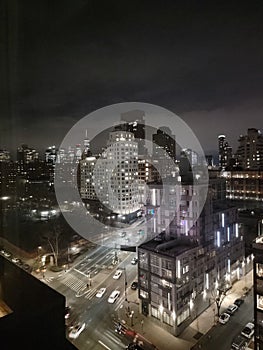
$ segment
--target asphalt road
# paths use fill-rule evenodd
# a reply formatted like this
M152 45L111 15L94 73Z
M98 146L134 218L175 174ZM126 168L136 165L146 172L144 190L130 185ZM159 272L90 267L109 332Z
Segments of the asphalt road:
M115 250L104 247L98 247L80 260L67 272L63 274L58 278L49 281L49 285L64 295L67 301L67 305L71 305L71 316L67 321L69 325L78 322L85 322L86 327L76 340L71 340L78 349L112 349L110 350L124 349L133 339L128 336L118 334L115 330L115 326L114 321L118 320L119 310L125 306L125 280L127 283L126 291L128 291L132 282L136 279L137 273L137 265L132 265L131 260L135 255L135 253L121 252L118 253L119 264L113 266L112 262L115 256ZM121 292L120 296L114 304L109 304L107 300L113 290L118 290ZM118 280L113 279L113 275L116 269L122 269L123 273ZM97 292L101 287L105 287L106 291L102 298L98 298L95 296ZM92 285L87 289L87 283Z

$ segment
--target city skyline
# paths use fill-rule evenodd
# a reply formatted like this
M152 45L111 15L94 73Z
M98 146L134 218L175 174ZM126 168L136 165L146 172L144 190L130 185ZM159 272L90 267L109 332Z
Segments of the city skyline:
M263 91L261 62L263 54L261 42L263 30L261 22L262 4L255 1L253 6L212 5L174 2L164 5L141 3L124 4L118 1L111 5L104 1L85 3L81 1L63 3L63 8L55 3L51 9L43 2L40 10L32 0L22 7L14 0L7 7L9 31L2 27L7 44L6 56L2 55L3 78L1 84L3 95L0 109L3 120L1 139L6 148L13 149L15 144L27 143L43 148L47 144L59 144L69 129L82 117L95 110L110 104L129 101L147 102L162 106L177 114L193 129L206 153L216 152L215 140L218 134L225 133L232 146L236 149L237 138L248 126L260 129L263 109L261 96Z
M94 0L32 1L5 0L0 6L0 117L0 337L4 348L41 348L71 349L188 350L263 349L263 68L263 2L258 0L245 4L226 1L122 1Z

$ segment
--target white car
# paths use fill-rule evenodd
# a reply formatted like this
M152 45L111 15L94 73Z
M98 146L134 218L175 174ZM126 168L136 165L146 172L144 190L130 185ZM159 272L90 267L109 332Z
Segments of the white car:
M120 293L121 292L116 290L112 292L108 299L109 304L110 303L114 303L116 301L120 294Z
M238 308L238 306L234 304L231 304L231 306L230 304L226 310L226 314L227 313L231 315L233 315Z
M76 339L85 328L85 323L80 324L80 323L76 325L75 325L72 330L71 330L69 334L69 338Z
M122 274L122 270L117 270L113 276L113 279L119 279L120 278Z
M106 288L100 288L97 293L96 296L97 298L101 298L104 294L106 292Z
M241 334L246 337L246 338L251 339L252 335L253 337L254 331L254 324L250 322L249 323L248 322L242 331Z
M230 319L230 315L226 313L222 313L224 314L221 314L219 318L219 322L222 324L226 324L229 320Z

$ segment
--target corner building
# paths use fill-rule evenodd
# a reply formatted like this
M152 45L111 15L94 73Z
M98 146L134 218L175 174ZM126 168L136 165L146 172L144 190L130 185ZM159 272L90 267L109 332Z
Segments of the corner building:
M200 216L193 226L193 220L198 212L196 204L198 198L197 192L202 190L202 186L195 188L190 184L182 184L180 198L175 195L169 198L180 201L179 209L169 227L148 242L141 245L138 249L139 262L138 266L139 296L142 313L152 318L158 325L177 336L199 315L213 302L213 294L220 285L228 288L245 273L244 268L244 245L241 227L238 222L237 209L232 206L227 206L220 193L222 182L217 180L210 183L207 200ZM150 209L154 219L148 221L147 230L153 231L157 224L162 225L169 214L168 209L158 210L162 198L168 198L162 191L170 191L169 187L163 189L157 187L152 190L155 203L150 203ZM217 185L220 190L216 191ZM147 232L149 238L151 233Z

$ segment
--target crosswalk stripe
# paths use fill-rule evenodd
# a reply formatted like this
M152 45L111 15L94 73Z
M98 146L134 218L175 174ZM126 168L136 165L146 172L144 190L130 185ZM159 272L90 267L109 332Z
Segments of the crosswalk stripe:
M118 307L119 309L122 303L123 305L124 300L124 296L123 296L117 300L115 309L113 310L117 311Z
M111 332L107 330L104 332L104 334L117 344L121 344L120 340L118 340L120 339L116 337L115 334L111 334Z
M97 291L97 289L93 289L95 288L91 289L87 294L86 292L85 298L90 300L96 293Z
M74 276L67 275L62 281L61 279L61 283L67 286L73 290L73 291L77 292L81 290L86 284L86 283L79 279Z

